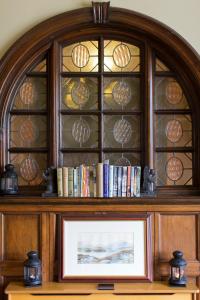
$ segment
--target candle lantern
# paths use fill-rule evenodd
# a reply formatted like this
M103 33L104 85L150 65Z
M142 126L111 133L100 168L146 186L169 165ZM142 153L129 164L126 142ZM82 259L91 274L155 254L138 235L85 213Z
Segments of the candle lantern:
M184 258L183 260L183 253L180 251L174 251L173 254L174 258L169 261L170 266L171 270L171 275L169 279L169 284L175 286L186 286L187 280L184 274L185 272L185 268L187 264L185 260Z
M0 181L0 188L1 194L6 194L4 195L11 194L17 194L18 192L18 177L14 169L14 167L12 164L8 164L5 166L5 170L2 175Z
M39 258L38 259L38 255L37 251L31 251L27 254L28 258L24 263L24 282L25 286L37 286L42 284L42 271L41 262Z

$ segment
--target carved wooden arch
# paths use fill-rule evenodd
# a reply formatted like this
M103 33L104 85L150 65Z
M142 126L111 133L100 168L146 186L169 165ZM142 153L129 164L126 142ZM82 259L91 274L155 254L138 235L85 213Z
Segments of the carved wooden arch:
M5 128L5 124L9 110L9 104L12 99L12 94L18 81L37 57L49 50L50 66L54 59L51 54L58 43L66 40L73 41L71 40L82 39L100 34L125 37L128 40L134 39L140 41L149 45L156 50L157 54L161 56L180 76L183 83L188 89L193 113L193 118L195 122L195 149L200 149L200 126L198 126L198 120L200 117L200 108L199 104L200 94L200 60L198 54L176 33L171 29L157 21L151 18L135 12L125 9L111 7L109 21L107 24L94 24L92 12L92 8L83 8L67 12L56 16L41 23L23 35L7 52L0 61L0 126ZM200 159L198 159L198 151L195 150L196 160L199 169ZM5 160L2 157L4 147L1 141L1 162ZM148 52L144 54L148 56Z

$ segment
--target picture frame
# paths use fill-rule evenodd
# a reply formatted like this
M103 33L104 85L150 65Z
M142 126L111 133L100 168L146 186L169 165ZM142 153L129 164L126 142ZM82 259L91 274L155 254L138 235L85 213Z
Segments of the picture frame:
M106 283L119 282L152 282L152 243L151 214L145 214L137 215L128 213L116 213L104 212L100 213L91 213L61 214L59 218L59 274L58 278L59 282L102 282Z

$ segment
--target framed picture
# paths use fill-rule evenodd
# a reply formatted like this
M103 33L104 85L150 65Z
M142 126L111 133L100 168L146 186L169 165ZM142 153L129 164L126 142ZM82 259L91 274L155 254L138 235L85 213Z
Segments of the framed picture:
M152 281L152 262L151 239L151 214L142 215L111 213L104 212L100 214L91 213L74 215L60 215L60 223L59 228L60 238L59 261L59 282L71 281L75 282L79 281L110 282L120 281L124 282L133 281Z

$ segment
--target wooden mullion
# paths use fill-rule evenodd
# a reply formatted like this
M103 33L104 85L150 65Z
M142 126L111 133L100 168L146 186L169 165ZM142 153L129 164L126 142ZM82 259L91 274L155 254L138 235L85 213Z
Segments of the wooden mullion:
M27 77L40 77L44 78L48 77L48 73L46 72L29 72L31 73L27 73Z
M174 72L168 71L155 71L155 76L160 77L171 77L176 78L177 76Z
M121 115L125 116L132 115L130 116L135 115L140 115L143 113L140 111L124 111L126 110L121 111L109 110L105 110L104 113L104 115L116 115L123 116Z
M155 150L157 152L175 152L173 153L182 152L186 153L190 152L194 152L194 148L192 147L166 147L168 148L164 147L156 147Z
M9 148L9 152L12 153L44 153L48 152L48 148L42 147L41 148L39 147L30 148L26 147L28 148L22 147L11 147L13 148Z
M13 110L9 113L12 115L23 115L28 116L41 115L45 115L46 117L47 111L45 110Z
M108 148L103 148L103 151L106 153L128 153L130 152L132 153L139 152L140 154L141 150L142 149L136 148L110 148L106 147Z
M99 109L101 112L99 123L99 146L100 150L99 157L100 162L104 161L103 160L103 142L104 128L104 124L103 105L103 82L104 78L103 74L104 64L104 41L102 36L100 37L99 46L99 70L101 75L99 79L99 90L98 94L99 98Z
M62 110L59 112L63 115L79 115L77 116L82 115L100 115L101 113L100 111L90 110L75 110L77 111L73 110Z
M98 72L61 72L61 76L64 78L79 77L77 78L84 77L93 77L97 78L95 77L100 77L101 74Z
M73 153L71 152L78 153L97 153L99 152L99 148L62 148L59 150L63 153Z
M139 72L102 72L102 75L105 77L121 77L125 78L123 77L136 78L141 78L141 73Z
M49 61L49 82L48 113L49 119L48 126L49 138L48 136L49 143L48 148L49 146L49 165L51 165L57 167L58 165L58 151L59 123L59 113L58 115L59 107L59 102L58 104L59 98L59 65L60 59L59 46L57 42L54 42L50 50Z
M167 115L172 115L170 114L176 115L180 114L187 115L185 114L190 114L193 112L189 109L177 109L171 110L173 109L169 109L163 110L165 109L161 109L153 111L156 113L154 114L160 115L158 114Z

